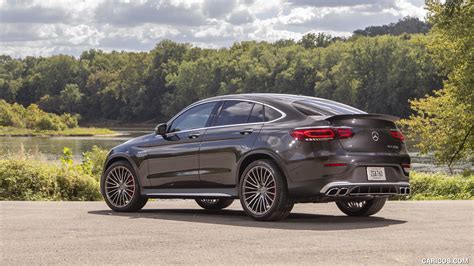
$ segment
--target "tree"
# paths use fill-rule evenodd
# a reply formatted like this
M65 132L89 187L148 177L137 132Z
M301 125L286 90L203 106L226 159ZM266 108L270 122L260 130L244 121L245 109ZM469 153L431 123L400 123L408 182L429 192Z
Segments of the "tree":
M300 41L298 41L298 44L302 45L305 49L309 49L317 47L326 47L330 45L333 41L333 40L332 36L324 33L318 33L317 35L314 33L308 33L304 35Z
M62 112L72 113L77 111L81 102L82 96L83 98L83 93L80 92L80 87L76 84L67 84L64 89L60 92L61 105L60 107Z
M436 65L440 66L440 72L447 77L444 83L444 89L431 96L411 101L411 107L415 114L411 115L410 119L401 122L409 127L412 138L419 135L420 141L418 146L423 154L433 151L438 163L446 164L451 168L452 164L459 160L472 158L472 154L474 146L473 132L474 118L473 110L474 78L473 72L474 52L473 48L474 36L472 25L474 25L474 5L471 1L452 0L443 4L438 1L428 1L429 19L433 26L431 31L429 48L435 61Z
M416 17L407 16L399 20L398 22L380 26L370 26L363 29L358 29L353 32L355 36L359 35L366 36L370 36L372 37L380 35L399 35L407 33L407 34L426 33L430 30L431 26L427 23L420 20Z

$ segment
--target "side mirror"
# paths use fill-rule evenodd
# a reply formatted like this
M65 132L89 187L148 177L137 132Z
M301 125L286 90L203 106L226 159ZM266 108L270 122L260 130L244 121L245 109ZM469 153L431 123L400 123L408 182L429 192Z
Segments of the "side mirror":
M165 123L160 123L162 124L158 124L155 128L155 134L158 135L164 136L166 134L167 128L167 124Z

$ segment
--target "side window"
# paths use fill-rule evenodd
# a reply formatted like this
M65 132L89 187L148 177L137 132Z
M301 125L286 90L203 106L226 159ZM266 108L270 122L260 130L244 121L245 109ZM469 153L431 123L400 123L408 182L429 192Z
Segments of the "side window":
M169 132L175 132L192 129L205 127L210 116L213 110L217 103L218 102L210 102L212 103L207 103L196 106L190 109L183 113L172 122Z
M263 122L264 121L263 106L263 105L255 103L250 116L248 120L248 124L249 123Z
M265 113L265 122L270 121L272 121L281 117L282 115L281 113L274 109L270 107L266 106L265 107L264 111Z
M236 124L240 124L247 123L248 119L249 119L250 113L254 104L249 102L241 101L226 101L223 106L221 111L217 117L215 126L229 125Z

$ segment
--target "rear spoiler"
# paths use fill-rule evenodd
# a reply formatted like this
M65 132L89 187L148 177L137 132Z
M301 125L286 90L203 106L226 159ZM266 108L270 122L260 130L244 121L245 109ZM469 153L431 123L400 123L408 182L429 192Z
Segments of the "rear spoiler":
M324 120L330 121L341 120L350 119L365 118L369 118L383 120L394 122L398 121L401 118L394 116L382 114L342 114L344 115L339 115L327 116Z

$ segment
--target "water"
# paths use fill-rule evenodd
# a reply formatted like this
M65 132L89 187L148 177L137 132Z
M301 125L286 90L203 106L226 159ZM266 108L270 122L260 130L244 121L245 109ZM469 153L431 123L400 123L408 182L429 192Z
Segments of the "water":
M73 151L74 160L80 161L82 157L82 153L91 149L95 144L101 148L109 150L113 147L122 143L129 139L149 133L153 131L152 126L146 126L139 128L111 128L119 133L117 136L107 137L0 137L0 158L8 157L12 154L18 153L22 149L31 154L40 154L48 160L57 160L62 154L64 146L69 148ZM432 155L424 156L419 156L417 152L409 152L412 159L412 169L417 171L432 172L447 172L450 170L445 166L435 165ZM472 163L466 162L458 164L454 168L454 172L461 172L465 169L473 169ZM413 151L412 143L407 143L410 151Z
M95 145L96 145L103 149L109 149L126 141L131 138L143 135L152 132L152 129L140 128L111 128L118 133L116 136L100 137L0 137L0 157L8 157L9 155L17 153L23 149L28 153L33 154L40 154L49 160L57 160L62 155L64 146L71 149L75 160L81 160L83 152L90 150Z

